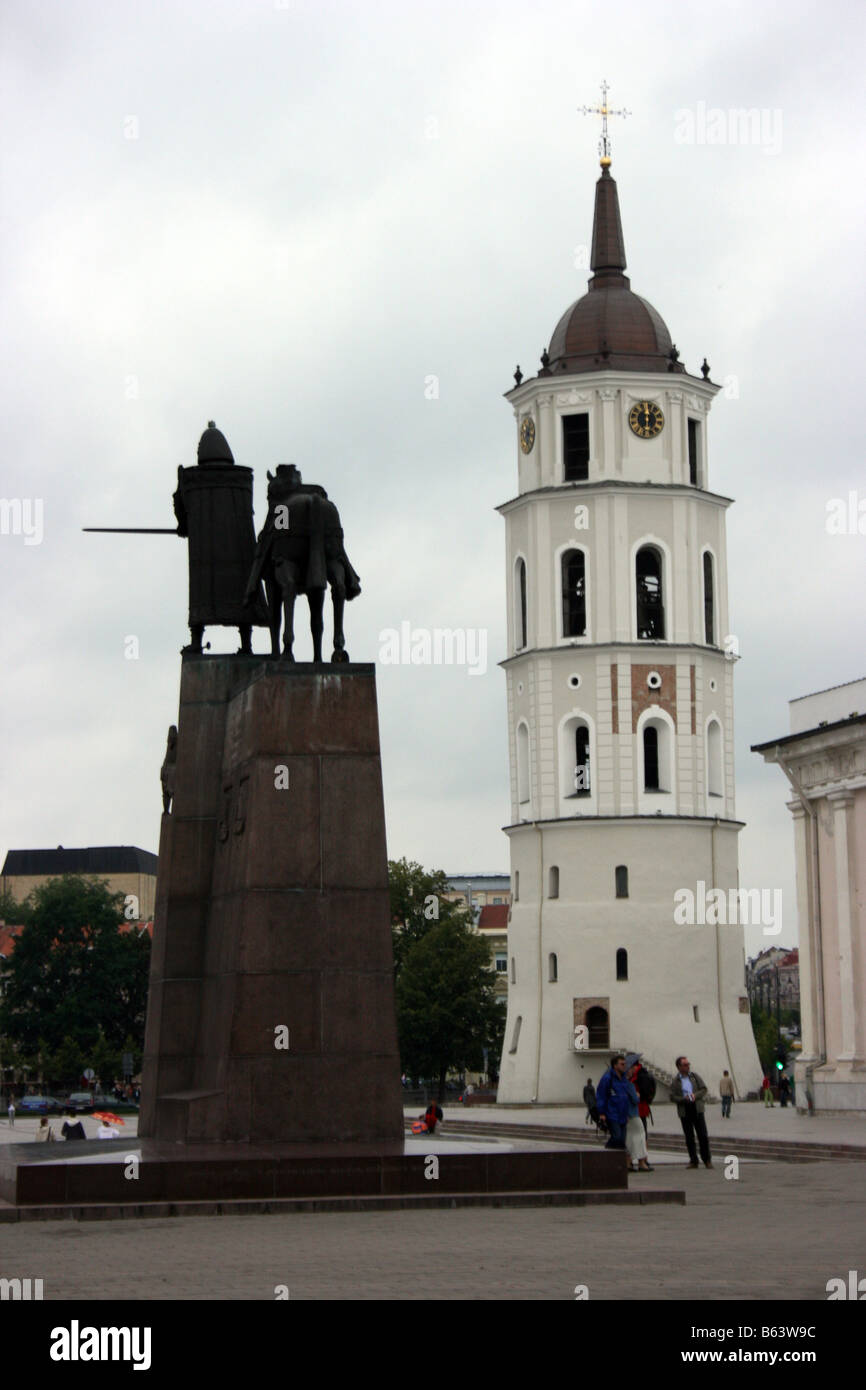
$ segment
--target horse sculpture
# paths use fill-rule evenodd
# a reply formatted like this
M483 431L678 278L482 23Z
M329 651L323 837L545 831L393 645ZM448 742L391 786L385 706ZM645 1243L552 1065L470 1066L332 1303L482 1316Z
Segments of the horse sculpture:
M348 662L343 629L344 605L361 592L360 581L345 552L339 514L323 487L303 483L296 465L278 465L275 476L268 471L268 516L258 539L244 602L256 594L260 580L265 580L273 657L278 657L280 629L283 624L283 658L293 662L294 606L298 594L308 595L315 662L322 663L323 613L325 589L330 584L333 602L334 648L330 661L337 663Z

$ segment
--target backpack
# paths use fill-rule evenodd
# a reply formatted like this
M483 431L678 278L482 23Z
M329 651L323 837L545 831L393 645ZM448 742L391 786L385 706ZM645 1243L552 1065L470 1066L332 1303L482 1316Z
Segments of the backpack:
M656 1093L656 1082L654 1077L642 1067L637 1076L637 1087L640 1100L647 1104L651 1104L655 1097Z

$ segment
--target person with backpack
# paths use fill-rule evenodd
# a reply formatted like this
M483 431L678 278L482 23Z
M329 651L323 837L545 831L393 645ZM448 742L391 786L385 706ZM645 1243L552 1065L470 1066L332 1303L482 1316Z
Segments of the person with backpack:
M443 1112L441 1108L435 1101L431 1101L423 1117L429 1133L434 1135L437 1122L443 1121Z

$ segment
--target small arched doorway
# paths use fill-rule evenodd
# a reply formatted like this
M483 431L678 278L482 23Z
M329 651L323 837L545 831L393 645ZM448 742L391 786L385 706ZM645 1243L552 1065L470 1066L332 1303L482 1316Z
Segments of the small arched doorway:
M600 1006L592 1006L586 1012L585 1021L589 1031L588 1043L589 1049L609 1048L609 1016L607 1010Z

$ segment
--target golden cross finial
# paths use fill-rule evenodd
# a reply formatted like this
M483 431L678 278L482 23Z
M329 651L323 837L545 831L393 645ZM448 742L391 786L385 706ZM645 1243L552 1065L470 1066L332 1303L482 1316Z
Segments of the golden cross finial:
M615 116L627 117L632 113L625 109L611 109L608 104L608 95L609 87L605 79L601 85L601 104L597 106L584 106L578 110L583 114L599 114L602 119L602 132L599 144L600 164L603 169L611 165L610 146L608 131L608 116Z

